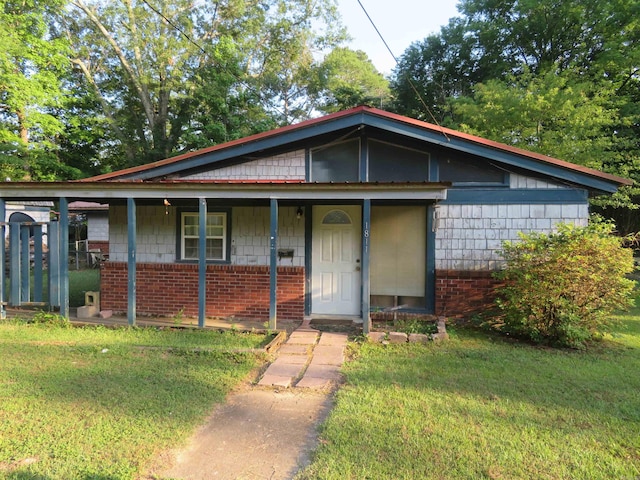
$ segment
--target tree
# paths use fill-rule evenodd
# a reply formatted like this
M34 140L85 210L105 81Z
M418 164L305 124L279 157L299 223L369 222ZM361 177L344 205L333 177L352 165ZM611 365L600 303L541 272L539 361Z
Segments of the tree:
M317 85L315 89L319 97L316 107L321 112L330 113L362 105L368 105L383 108L388 105L391 99L388 81L378 72L364 51L354 51L342 46L331 51L317 68Z
M108 144L118 146L121 152L112 156L110 167L115 168L149 162L195 147L235 138L272 124L268 117L274 117L279 125L304 118L309 112L297 102L304 97L307 66L311 63L313 49L333 45L342 33L338 22L334 21L335 5L329 0L312 3L308 0L232 0L194 4L188 0L161 2L149 0L121 0L107 3L96 0L70 0L74 8L66 14L65 25L75 47L73 61L91 87L112 134ZM125 162L112 161L120 156ZM231 116L235 121L224 121Z
M459 5L460 17L452 20L440 33L410 47L403 56L392 81L397 111L428 120L428 112L409 83L409 78L437 120L454 128L461 128L489 138L558 157L573 162L602 169L607 172L640 180L640 128L638 87L640 78L640 25L637 21L640 5L634 0L578 0L571 2L552 0L462 0ZM615 196L592 202L602 211L620 218L619 209L636 209L640 203L640 190L625 187ZM640 216L636 216L636 229L640 229Z
M47 21L55 10L61 8L61 2L54 0L31 0L16 3L0 1L0 178L16 180L45 180L74 175L65 165L59 162L55 137L63 131L63 124L51 111L63 102L60 78L67 69L66 51L68 46L64 39L55 37Z

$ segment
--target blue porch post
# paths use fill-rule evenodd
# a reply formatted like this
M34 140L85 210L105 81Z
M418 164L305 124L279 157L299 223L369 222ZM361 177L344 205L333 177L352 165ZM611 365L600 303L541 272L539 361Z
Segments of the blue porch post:
M205 326L206 306L206 271L207 267L206 254L206 238L207 216L207 204L206 199L200 197L199 202L199 266L198 289L198 325L201 329Z
M363 199L362 222L362 280L362 305L363 333L366 335L371 331L370 305L370 236L371 214L371 199Z
M5 239L5 226L4 222L6 221L6 205L4 199L0 198L0 236L2 239L2 247L0 257L0 319L6 319L5 298L5 269L6 255L5 248L6 244Z
M128 243L128 301L127 312L128 324L133 327L136 323L136 250L137 246L136 227L136 204L134 198L127 198L127 221Z
M278 203L277 199L271 198L270 201L270 295L269 318L269 329L276 330L277 320L277 247L278 225Z
M60 282L59 286L60 302L60 314L67 319L69 316L69 225L68 202L67 198L61 197L59 201L60 219L59 217L60 229Z

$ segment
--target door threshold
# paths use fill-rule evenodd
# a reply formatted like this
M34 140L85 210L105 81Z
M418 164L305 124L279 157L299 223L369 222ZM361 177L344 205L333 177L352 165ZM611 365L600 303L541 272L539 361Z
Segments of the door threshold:
M350 322L356 324L362 324L363 320L361 316L357 315L347 315L325 314L311 314L308 318L310 319L310 323L343 323Z

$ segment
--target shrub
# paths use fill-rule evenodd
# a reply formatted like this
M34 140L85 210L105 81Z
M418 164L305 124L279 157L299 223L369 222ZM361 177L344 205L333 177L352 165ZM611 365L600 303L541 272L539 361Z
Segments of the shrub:
M557 233L538 233L520 234L521 242L503 242L501 253L506 262L506 267L495 275L504 283L498 288L497 305L501 314L491 322L492 326L505 333L526 337L535 342L561 346L582 347L586 341L602 336L613 324L614 320L611 314L614 310L627 308L634 303L631 296L635 283L625 277L634 270L633 250L622 247L622 239L613 235L614 227L612 223L594 219L586 228L564 223L557 225Z

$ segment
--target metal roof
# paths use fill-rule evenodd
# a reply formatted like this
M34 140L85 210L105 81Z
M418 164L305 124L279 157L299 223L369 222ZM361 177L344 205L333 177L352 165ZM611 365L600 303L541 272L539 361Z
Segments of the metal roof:
M123 179L149 180L195 168L202 168L217 162L259 153L270 148L281 148L293 143L310 140L317 136L350 128L369 126L461 152L480 156L510 166L523 169L578 184L594 190L613 192L620 186L633 184L631 180L547 156L479 137L371 107L362 106L268 131L152 163L84 179L78 182L102 182Z

